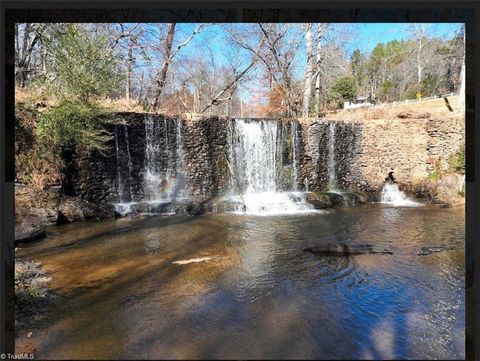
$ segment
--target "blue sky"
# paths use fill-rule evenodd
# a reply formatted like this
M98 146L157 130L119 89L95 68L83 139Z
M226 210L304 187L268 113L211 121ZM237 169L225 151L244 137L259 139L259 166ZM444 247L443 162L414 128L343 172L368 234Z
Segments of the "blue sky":
M358 48L367 56L378 43L385 43L394 40L407 40L410 36L407 30L408 23L343 23L341 24L332 24L334 29L330 34L337 39L345 39L339 43L344 51L345 57L348 59L353 51ZM236 59L232 49L227 40L227 35L220 24L212 24L207 26L204 31L196 36L189 45L182 50L179 56L194 57L202 53L210 57L210 53L207 48L210 47L216 66L227 66L231 63L229 59ZM428 35L431 37L438 37L444 39L452 39L462 28L464 24L454 23L431 23L428 27ZM196 24L181 23L177 25L177 32L175 36L176 42L180 43L187 39L195 28ZM303 73L303 68L306 60L304 45L299 48L297 55L299 66L294 73L294 77L301 77ZM248 94L249 90L244 88L239 88L241 97L245 99L249 98ZM247 50L242 50L244 54L249 54ZM249 56L245 59L248 61ZM238 24L241 26L246 24Z
M406 30L408 23L345 23L343 24L335 24L336 30L344 30L349 33L348 40L343 43L343 48L347 57L357 48L361 50L364 54L369 54L374 47L379 43L384 43L394 40L406 40L410 36ZM201 44L209 44L215 52L215 59L219 65L228 63L225 54L230 50L224 34L219 25L211 25L202 33L198 35L190 45L188 52L191 54L201 50ZM459 31L463 24L447 23L431 23L428 28L429 35L445 39L450 39ZM180 32L184 33L182 37L185 39L194 28L196 24L179 24L178 28ZM199 48L193 49L199 46Z
M409 38L409 35L406 31L407 26L411 24L401 23L360 23L358 24L349 24L356 32L356 38L350 43L346 45L345 49L348 56L356 47L368 54L373 49L377 43L383 43L394 40L405 40ZM428 32L430 36L446 39L450 39L459 31L463 24L447 23L431 23L428 28Z

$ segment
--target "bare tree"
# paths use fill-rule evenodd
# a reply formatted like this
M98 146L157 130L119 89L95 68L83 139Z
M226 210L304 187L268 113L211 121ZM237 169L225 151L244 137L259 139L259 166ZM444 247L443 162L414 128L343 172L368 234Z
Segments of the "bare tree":
M460 84L461 84L459 92L458 104L457 108L457 112L462 112L460 111L464 110L465 104L465 48L465 35L464 33L463 40L463 47L464 51L462 65L460 79Z
M15 69L16 77L20 87L24 87L29 76L29 73L33 71L30 67L33 53L36 46L40 40L42 32L45 31L48 24L42 24L26 23L22 26L15 25L17 42L16 49L16 65ZM22 39L20 45L20 33L22 33Z
M309 113L310 102L312 86L313 68L313 45L312 24L307 22L306 27L306 65L305 80L303 102L303 117L308 117Z
M322 23L318 24L317 23L316 40L316 52L315 75L314 73L315 79L315 116L319 116L320 114L321 79L322 63L323 58L322 53L321 42L325 34L328 29L328 24Z
M247 66L242 70L236 73L233 79L224 86L218 93L211 97L210 101L199 113L205 113L208 109L214 105L219 105L223 101L230 100L237 87L239 82L256 63L259 59L259 50L263 45L267 37L263 37L254 52L254 54L251 60ZM227 94L229 95L225 98L221 98Z
M151 107L153 111L156 111L159 105L160 97L164 88L168 70L168 68L172 59L171 53L171 49L172 49L175 30L176 23L170 23L168 27L167 35L165 45L165 59L162 67L156 80L157 86L156 90Z
M420 84L422 80L423 61L422 56L422 50L426 43L426 37L428 28L428 24L413 24L408 27L408 30L412 36L416 39L417 43L416 57L417 71L417 83Z
M175 31L176 23L170 23L168 27L166 40L165 44L164 61L163 65L159 73L156 77L156 83L157 83L155 92L151 108L156 112L160 105L160 98L167 79L167 74L169 66L173 59L183 47L190 43L194 36L200 32L204 30L204 24L199 24L187 40L177 46L175 50L172 51L173 44Z

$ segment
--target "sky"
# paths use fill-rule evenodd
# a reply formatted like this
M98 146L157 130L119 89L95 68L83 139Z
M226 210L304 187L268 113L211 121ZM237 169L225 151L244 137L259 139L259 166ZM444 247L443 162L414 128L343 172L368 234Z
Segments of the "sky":
M378 43L385 43L394 40L406 40L412 37L407 30L409 23L344 23L340 24L332 24L333 31L330 36L336 37L336 40L343 39L340 43L344 51L345 56L348 60L352 52L356 49L360 49L364 55L368 56L369 54ZM182 50L183 54L179 54L179 56L195 57L198 54L205 52L210 56L208 49L210 46L216 66L229 66L231 59L235 57L227 40L227 35L220 24L211 24L206 27L204 31L195 36L189 45ZM446 40L454 37L463 28L463 24L457 23L431 23L428 27L428 36L441 38ZM175 36L176 42L181 43L191 35L197 24L181 23L177 25L177 32ZM294 77L301 78L303 74L306 61L305 46L304 44L299 48L297 56L299 66L294 73ZM240 89L240 97L248 101L248 95L249 89ZM247 53L248 51L242 50Z
M349 24L354 28L357 33L356 39L346 46L346 53L349 55L356 47L368 54L374 48L377 43L383 43L395 40L407 40L410 36L406 31L407 26L411 24L401 23L360 23L358 24ZM460 29L463 24L449 23L432 23L428 28L428 32L430 36L445 39L451 39Z
M345 23L343 24L334 24L337 30L344 30L348 32L349 41L344 42L343 46L346 56L349 57L354 50L358 48L367 56L378 43L384 43L394 40L407 40L410 36L406 30L409 24L405 23ZM208 27L192 41L191 45L201 45L207 43L212 47L215 52L216 61L220 64L229 64L224 55L229 49L224 35L221 28L217 25L213 25ZM428 28L428 35L445 39L450 39L459 31L463 24L453 23L431 23ZM184 39L195 29L195 24L179 24L178 29L185 34ZM191 53L196 51L190 48Z

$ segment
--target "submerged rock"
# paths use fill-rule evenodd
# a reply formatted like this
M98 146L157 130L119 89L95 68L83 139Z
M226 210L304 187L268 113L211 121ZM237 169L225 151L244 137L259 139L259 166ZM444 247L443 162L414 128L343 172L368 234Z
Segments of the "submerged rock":
M313 205L315 209L321 209L330 208L334 205L333 204L329 196L325 194L323 194L319 192L307 192L305 198L306 202L307 202Z
M339 206L355 206L369 202L368 201L368 195L361 193L357 192L343 191L325 191L321 192L308 192L306 195L306 201L314 206L315 209L321 209L334 207Z
M317 255L324 256L350 256L366 254L393 254L393 252L387 250L379 251L374 250L372 245L368 244L353 245L335 244L328 244L320 246L306 247L301 250L312 253Z
M45 229L33 227L30 225L24 224L15 226L15 244L17 244L32 241L41 239L46 237L46 233Z
M433 253L436 253L441 252L447 250L452 250L455 248L452 246L448 246L443 245L439 246L428 246L422 247L420 252L417 254L421 256L424 255L429 255Z

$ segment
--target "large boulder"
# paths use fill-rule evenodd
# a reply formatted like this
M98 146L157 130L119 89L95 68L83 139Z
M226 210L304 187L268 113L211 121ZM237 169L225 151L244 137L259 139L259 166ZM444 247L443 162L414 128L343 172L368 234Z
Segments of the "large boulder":
M96 220L113 217L115 216L115 211L113 206L104 204L95 204L77 197L62 197L62 198L58 207L58 214L57 223L83 221L91 219L96 219Z
M308 192L306 195L306 201L314 206L315 209L319 209L330 208L338 206L354 206L362 204L368 202L369 197L365 194L357 192Z
M17 184L15 188L15 228L18 235L38 230L52 225L92 219L101 219L114 217L115 211L113 206L106 204L89 202L78 197L69 197L62 194L59 187L54 187L44 190L38 190L28 186Z
M27 223L20 223L15 225L15 245L26 242L32 241L39 240L46 237L46 232L44 228L39 228Z
M307 192L305 198L306 202L307 202L313 205L315 209L322 209L329 208L333 207L333 204L329 196L325 194L318 192Z

